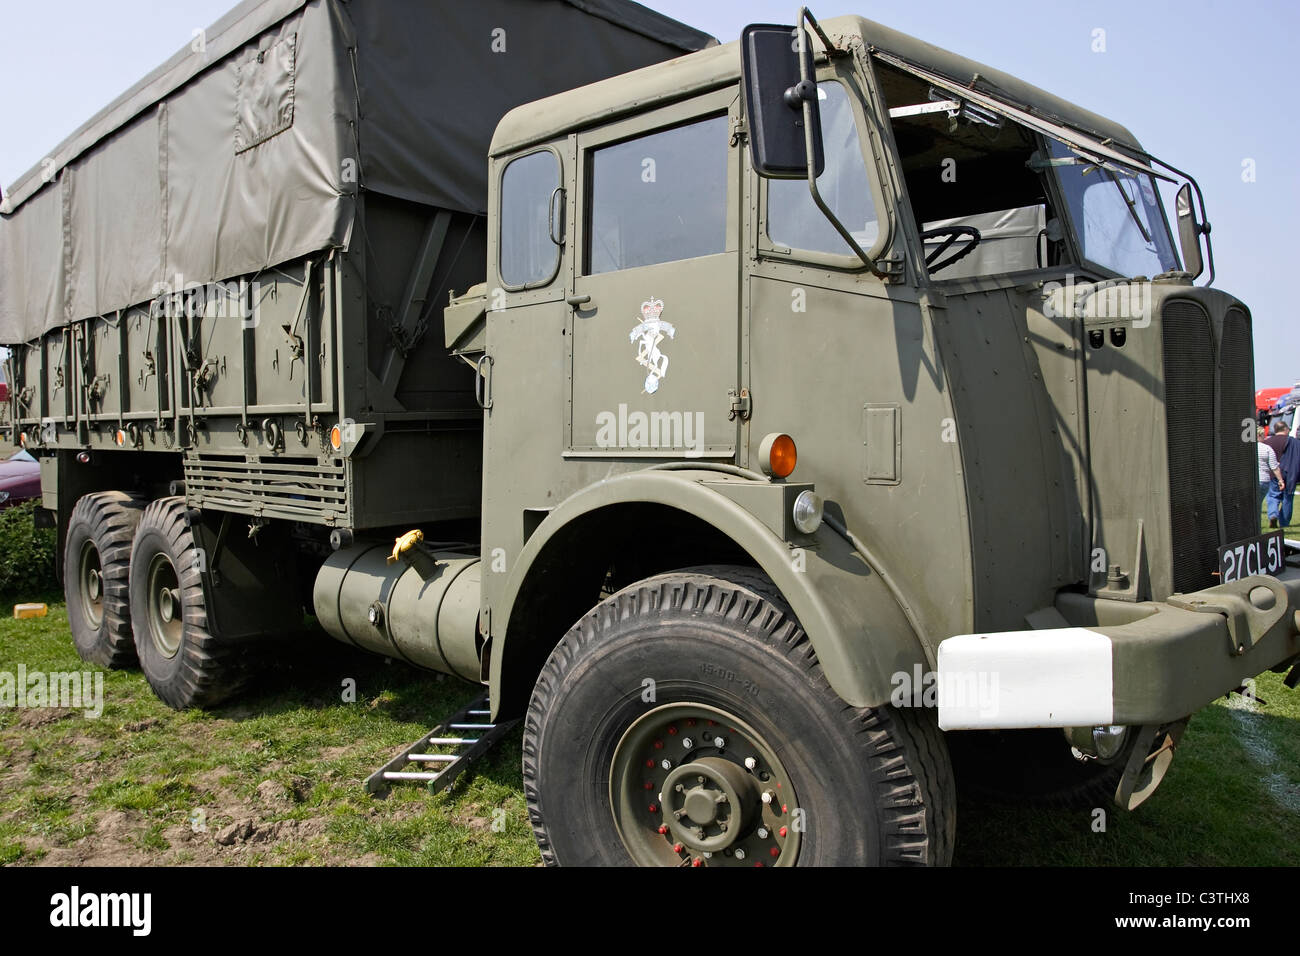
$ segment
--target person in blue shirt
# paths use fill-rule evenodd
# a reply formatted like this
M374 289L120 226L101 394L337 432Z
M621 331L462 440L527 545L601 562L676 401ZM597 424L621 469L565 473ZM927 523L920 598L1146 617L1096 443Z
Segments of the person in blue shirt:
M1270 481L1268 513L1270 520L1270 528L1290 526L1292 516L1296 481L1300 479L1300 441L1289 435L1289 426L1283 421L1274 423L1273 434L1265 440L1276 455L1283 480L1280 487L1276 479Z

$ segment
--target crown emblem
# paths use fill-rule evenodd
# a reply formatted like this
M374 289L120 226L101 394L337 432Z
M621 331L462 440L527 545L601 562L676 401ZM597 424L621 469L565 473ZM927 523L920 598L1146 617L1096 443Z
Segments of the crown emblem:
M665 305L662 300L651 297L640 305L641 322L631 331L630 341L638 346L636 361L648 371L645 381L644 392L652 394L656 392L667 371L668 357L660 350L659 345L666 338L675 338L675 328L660 317Z

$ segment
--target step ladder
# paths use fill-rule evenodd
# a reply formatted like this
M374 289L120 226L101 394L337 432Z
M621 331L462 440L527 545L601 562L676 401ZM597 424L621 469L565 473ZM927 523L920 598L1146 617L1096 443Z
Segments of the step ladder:
M372 795L384 795L395 782L423 782L432 794L445 789L474 761L486 754L494 744L517 724L517 720L500 723L491 723L488 699L484 696L474 701L408 747L365 780L365 790ZM430 769L406 769L411 764Z

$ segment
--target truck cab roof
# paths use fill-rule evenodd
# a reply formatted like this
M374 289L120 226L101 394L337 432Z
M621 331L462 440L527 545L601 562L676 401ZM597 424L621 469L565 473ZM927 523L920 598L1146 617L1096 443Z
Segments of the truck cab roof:
M502 155L573 130L580 129L737 81L740 74L739 41L734 41L518 106L503 117L492 140L491 155ZM1011 75L943 49L860 16L843 16L823 21L825 31L837 44L890 54L920 68L936 73L1049 121L1074 128L1094 138L1145 155L1137 139L1126 127L1078 106Z

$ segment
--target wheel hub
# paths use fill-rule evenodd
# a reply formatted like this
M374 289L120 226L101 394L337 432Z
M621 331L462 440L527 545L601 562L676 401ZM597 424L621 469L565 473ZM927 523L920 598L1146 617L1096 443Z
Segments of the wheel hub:
M734 714L700 703L663 704L634 720L614 750L610 780L610 803L619 835L634 861L642 865L695 866L711 865L792 866L800 846L793 782L763 736Z
M103 619L103 577L99 553L93 542L88 540L82 547L79 563L78 576L83 617L91 630L96 630L101 626Z
M664 820L677 841L697 851L718 852L731 846L751 829L758 809L761 805L758 788L742 766L720 757L705 757L681 765L666 778L661 796Z
M183 637L182 605L177 574L169 558L164 554L156 554L150 562L147 583L149 631L155 647L162 656L168 659L175 657L179 650Z
M158 599L160 616L165 623L173 622L179 602L179 596L175 589L165 587L160 590Z

